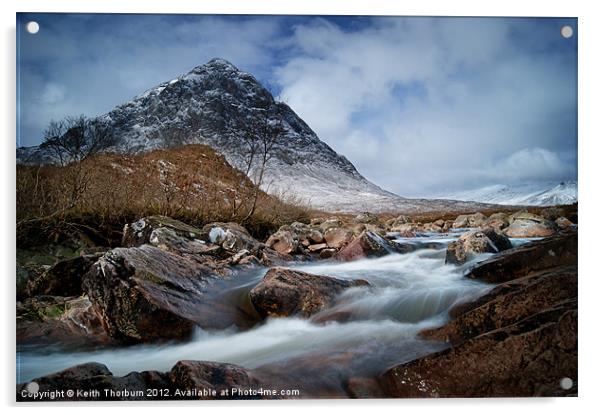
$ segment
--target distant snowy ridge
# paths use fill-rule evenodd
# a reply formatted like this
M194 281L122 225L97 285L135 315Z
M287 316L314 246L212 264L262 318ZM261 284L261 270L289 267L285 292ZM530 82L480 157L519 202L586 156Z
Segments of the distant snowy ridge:
M275 101L272 95L251 75L242 71L223 59L214 59L183 75L148 90L98 118L110 123L119 142L111 151L126 153L138 153L160 148L199 143L208 145L226 157L229 163L244 171L246 148L238 127L267 108L274 109L279 118L271 121L280 123L284 129L283 140L276 148L275 155L270 161L262 188L271 194L296 196L316 208L328 211L353 212L365 211L411 213L441 211L473 211L483 207L474 203L443 200L407 199L382 189L362 176L350 162L318 138L314 131L286 104ZM34 163L51 162L49 155L37 147L17 149L17 160L21 163Z
M504 185L498 184L472 190L454 193L444 196L447 198L452 198L458 200L497 204L503 205L547 206L573 204L578 201L577 181L564 181L566 182L530 183L515 185Z

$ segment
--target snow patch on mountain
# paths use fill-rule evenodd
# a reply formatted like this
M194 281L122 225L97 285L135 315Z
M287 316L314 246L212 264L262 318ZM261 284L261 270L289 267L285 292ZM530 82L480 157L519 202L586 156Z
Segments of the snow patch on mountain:
M564 182L528 183L513 185L508 185L496 184L472 190L454 193L444 196L447 198L466 201L472 201L504 205L545 206L572 204L578 202L578 187L576 181L566 181Z

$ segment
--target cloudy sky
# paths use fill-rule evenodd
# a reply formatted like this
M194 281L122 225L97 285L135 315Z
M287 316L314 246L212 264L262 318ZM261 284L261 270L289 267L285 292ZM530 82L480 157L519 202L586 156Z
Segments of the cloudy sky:
M316 132L321 139L351 160L362 174L382 187L405 196L434 196L487 185L576 179L577 140L576 63L577 57L576 20L570 19L249 16L111 15L22 14L18 16L18 146L37 145L49 120L77 114L100 115L159 83L169 80L215 57L225 58L241 69L253 74L279 98L286 101ZM38 21L41 29L34 35L25 32L25 22ZM575 34L570 40L561 36L560 28L571 24Z

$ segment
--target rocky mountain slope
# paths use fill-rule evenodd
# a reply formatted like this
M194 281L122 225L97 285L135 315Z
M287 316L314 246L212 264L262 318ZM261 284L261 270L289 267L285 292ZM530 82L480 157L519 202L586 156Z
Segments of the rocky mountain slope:
M494 185L463 192L454 193L446 196L452 199L506 205L545 206L572 204L577 202L577 181L565 181L567 182L537 183L528 183L516 185Z
M110 123L118 140L112 151L132 153L146 152L154 149L191 144L206 144L225 156L229 163L245 172L249 151L244 139L244 126L251 120L260 118L264 113L269 113L269 124L278 125L284 130L273 150L262 186L267 192L278 195L285 194L298 197L319 209L347 212L367 211L408 213L451 210L459 211L483 208L472 203L444 200L406 199L384 190L364 178L348 160L321 141L306 123L286 104L275 101L272 95L251 75L241 71L225 60L214 59L181 76L150 89L99 118ZM49 162L49 156L38 147L17 149L17 160L22 163ZM248 174L253 177L258 167L256 163Z

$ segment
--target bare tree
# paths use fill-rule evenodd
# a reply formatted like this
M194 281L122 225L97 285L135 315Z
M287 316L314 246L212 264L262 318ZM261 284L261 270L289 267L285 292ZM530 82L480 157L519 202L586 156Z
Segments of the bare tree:
M285 131L282 120L283 118L281 113L280 106L267 104L257 109L256 115L248 119L243 131L243 139L248 150L246 164L246 174L253 181L254 186L251 197L251 206L242 221L244 222L251 218L255 212L261 187L264 181L267 165L274 155L276 147L281 141Z
M65 183L68 194L67 202L62 210L70 209L78 203L88 187L91 173L84 163L90 157L103 151L115 143L115 139L110 125L106 122L86 118L82 115L75 117L68 117L59 121L51 121L44 133L43 141L40 147L48 151L61 166L70 170Z

